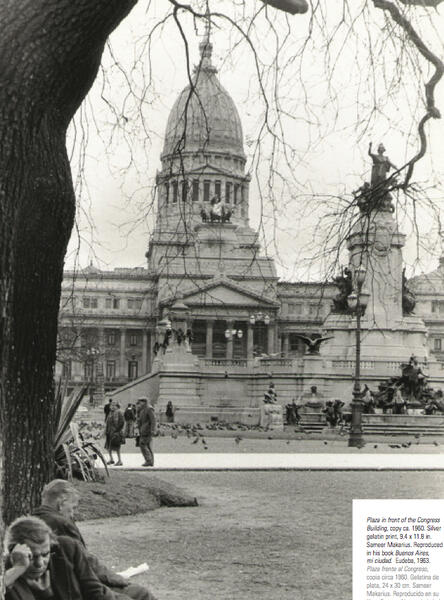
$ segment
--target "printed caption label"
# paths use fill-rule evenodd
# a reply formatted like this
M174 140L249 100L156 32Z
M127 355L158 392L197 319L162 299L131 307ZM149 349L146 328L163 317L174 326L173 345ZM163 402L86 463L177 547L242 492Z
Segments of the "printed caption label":
M378 600L388 598L412 600L427 598L437 600L444 600L444 500L419 500L415 499L401 500L381 500L353 500L353 600Z

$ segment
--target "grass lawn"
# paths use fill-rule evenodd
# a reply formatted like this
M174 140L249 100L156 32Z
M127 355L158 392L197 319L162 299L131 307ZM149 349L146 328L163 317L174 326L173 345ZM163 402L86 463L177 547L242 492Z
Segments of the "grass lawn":
M352 552L352 498L442 498L444 491L444 472L372 472L346 471L198 472L173 471L161 473L161 481L180 487L198 498L199 506L187 508L163 508L140 515L84 521L79 524L91 549L118 570L147 561L150 566L150 572L133 579L149 586L159 600L210 600L258 600L351 600ZM112 473L111 487L123 489L128 486L128 495L136 498L154 479L150 473L120 473ZM130 487L129 474L134 487Z
M163 479L154 476L144 477L137 473L121 471L120 472L110 471L110 478L104 478L103 482L86 483L82 481L74 480L74 484L79 492L82 499L75 518L79 521L99 518L105 515L110 517L143 513L156 509L162 506L195 506L196 498Z

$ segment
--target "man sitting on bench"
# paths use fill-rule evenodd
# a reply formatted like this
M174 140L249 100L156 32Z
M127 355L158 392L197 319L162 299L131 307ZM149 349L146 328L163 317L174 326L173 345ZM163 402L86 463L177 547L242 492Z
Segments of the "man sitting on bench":
M42 493L42 505L35 510L33 514L46 522L57 536L68 536L79 541L86 550L86 544L74 520L74 512L80 500L80 495L70 482L60 479L55 479L45 486ZM117 574L110 569L94 555L86 551L88 562L98 578L102 583L113 591L116 600L155 600L154 596L143 586L131 583L125 578Z

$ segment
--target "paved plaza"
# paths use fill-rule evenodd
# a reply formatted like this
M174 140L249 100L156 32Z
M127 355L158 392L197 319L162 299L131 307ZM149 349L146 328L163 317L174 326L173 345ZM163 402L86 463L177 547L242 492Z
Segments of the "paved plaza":
M376 452L371 452L362 453L357 449L344 446L341 453L189 453L155 453L155 466L151 468L142 468L143 457L136 453L130 453L122 454L123 467L110 467L116 469L139 469L149 471L180 470L263 470L283 469L288 470L323 470L327 469L348 470L444 470L444 454L431 452L437 447L425 445L411 453L392 452L383 454Z

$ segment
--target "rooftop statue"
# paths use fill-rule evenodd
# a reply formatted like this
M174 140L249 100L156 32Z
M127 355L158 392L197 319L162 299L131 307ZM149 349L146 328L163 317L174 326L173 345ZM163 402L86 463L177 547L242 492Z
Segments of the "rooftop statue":
M202 205L200 211L200 215L203 223L208 222L215 223L213 222L226 223L230 221L233 211L231 207L225 203L218 197L214 196L210 201L211 206L208 213Z

